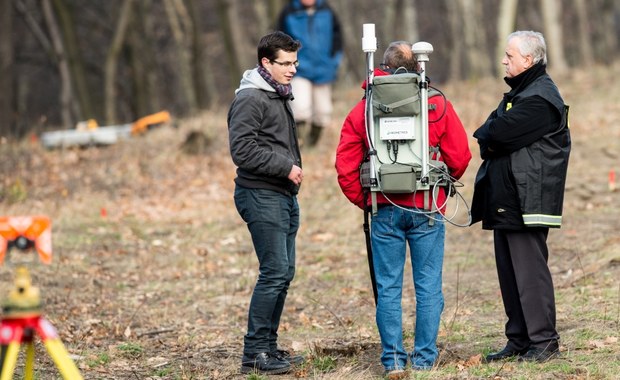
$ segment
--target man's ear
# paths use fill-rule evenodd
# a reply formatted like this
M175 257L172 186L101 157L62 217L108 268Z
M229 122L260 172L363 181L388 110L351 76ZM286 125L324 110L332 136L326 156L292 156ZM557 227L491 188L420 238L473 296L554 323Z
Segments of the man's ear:
M526 66L528 69L533 66L533 59L532 55L528 55L524 58L526 58L526 61L527 65Z

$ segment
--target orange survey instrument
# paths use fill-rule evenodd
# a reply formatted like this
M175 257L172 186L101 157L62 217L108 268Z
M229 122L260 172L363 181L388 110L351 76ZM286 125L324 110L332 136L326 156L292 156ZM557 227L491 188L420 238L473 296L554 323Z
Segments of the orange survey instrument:
M51 222L49 218L45 216L11 216L7 217L0 217L0 265L2 265L6 254L9 249L14 247L24 251L33 248L37 251L42 262L46 264L50 264L52 257L51 226Z
M39 289L32 284L32 279L26 267L18 267L15 276L14 287L2 302L2 314L0 318L0 380L9 380L14 378L17 363L21 346L25 345L26 349L25 362L23 373L25 379L34 379L35 353L34 341L36 337L40 338L46 350L62 376L66 380L83 380L82 376L59 337L57 330L43 315L41 298ZM49 264L52 258L51 239L51 220L45 216L13 216L11 217L0 217L0 266L8 251L13 248L22 251L27 251L33 248L37 251L42 262Z

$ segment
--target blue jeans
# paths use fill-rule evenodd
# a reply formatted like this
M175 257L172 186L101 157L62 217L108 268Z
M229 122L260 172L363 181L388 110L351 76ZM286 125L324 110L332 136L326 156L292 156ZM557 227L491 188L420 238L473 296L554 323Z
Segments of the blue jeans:
M252 296L249 309L247 333L244 337L244 354L249 355L276 350L277 346L278 329L289 286L294 276L295 270L295 239L299 226L300 213L296 196L288 196L271 190L261 189L251 189L236 185L234 197L236 207L243 220L247 223L259 264L259 275Z
M431 369L438 355L436 340L444 304L442 289L442 270L444 251L445 228L442 216L434 215L440 219L431 226L427 216L411 212L392 206L384 206L379 208L377 215L373 216L371 228L371 239L374 267L378 293L378 300L376 312L376 320L381 338L382 350L381 360L386 370L406 368L408 356L403 346L402 308L401 303L404 267L406 259L406 247L408 242L410 250L416 301L415 339L413 350L410 357L412 368L419 369Z

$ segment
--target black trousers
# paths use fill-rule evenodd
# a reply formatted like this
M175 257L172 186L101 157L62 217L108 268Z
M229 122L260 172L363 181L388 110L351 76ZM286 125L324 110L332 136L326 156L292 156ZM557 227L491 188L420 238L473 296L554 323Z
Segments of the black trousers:
M548 228L534 228L519 231L505 230L494 230L494 242L496 263L500 287L505 310L508 320L505 326L505 333L508 339L507 346L515 350L524 350L529 347L536 347L545 348L551 346L557 347L559 338L556 328L556 315L553 283L550 271L548 267L548 250L546 242L548 232Z

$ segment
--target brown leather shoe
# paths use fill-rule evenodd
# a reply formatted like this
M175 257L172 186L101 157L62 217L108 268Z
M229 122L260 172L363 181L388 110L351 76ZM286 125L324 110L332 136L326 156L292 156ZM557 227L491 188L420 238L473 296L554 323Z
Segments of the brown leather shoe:
M409 373L406 370L402 369L394 369L392 370L386 371L384 374L384 379L387 380L398 380L405 379L409 377Z

